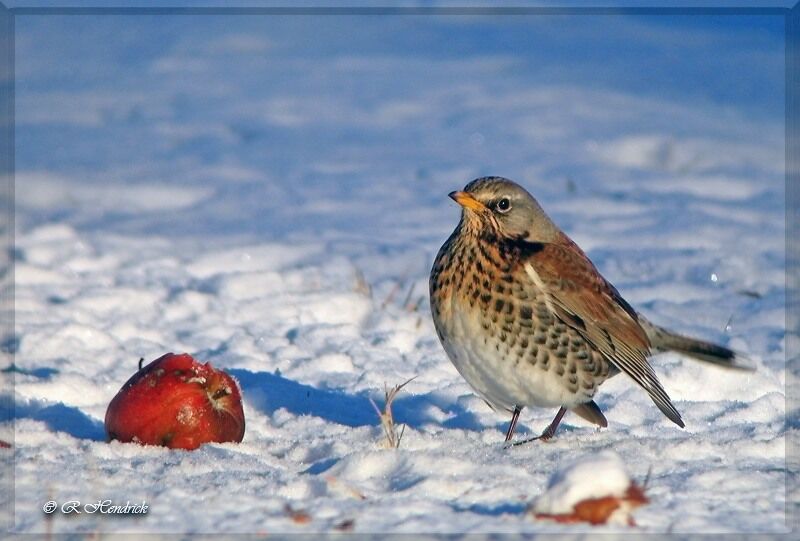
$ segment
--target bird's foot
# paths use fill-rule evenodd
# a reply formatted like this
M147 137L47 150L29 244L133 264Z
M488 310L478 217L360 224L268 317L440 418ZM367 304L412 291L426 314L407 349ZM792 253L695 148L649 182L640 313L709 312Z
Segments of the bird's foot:
M555 431L551 431L548 427L543 433L539 435L534 437L528 438L514 442L506 442L504 448L507 449L513 447L523 445L535 441L539 441L546 442L552 439Z
M542 434L537 438L543 441L549 441L554 435L556 430L556 426L550 425L542 432Z
M538 436L512 443L508 441L509 435L507 436L505 449L512 447L525 444L533 441L540 440L545 442L550 440L554 435L561 420L567 409L562 406L556 416L548 427Z

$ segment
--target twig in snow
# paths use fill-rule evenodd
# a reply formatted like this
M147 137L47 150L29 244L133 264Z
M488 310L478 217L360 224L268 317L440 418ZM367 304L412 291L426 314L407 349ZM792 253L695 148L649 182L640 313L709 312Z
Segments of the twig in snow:
M400 390L418 376L414 376L405 382L390 389L385 387L385 403L383 411L379 409L374 401L370 397L370 401L378 416L385 434L385 444L387 448L399 448L405 427L404 424L398 434L397 429L394 423L393 415L391 407L393 402Z
M642 490L645 491L647 490L649 482L651 478L652 470L652 464L651 464L648 469L647 473L644 480L642 484Z
M408 312L412 312L412 313L417 311L423 302L425 297L424 295L420 295L416 300L416 301L411 304L406 304L406 309Z
M399 290L400 290L404 283L404 279L397 281L389 292L381 305L381 309L385 309L388 304L392 301Z
M381 305L381 309L385 309L388 304L392 302L398 292L404 288L409 276L412 272L413 268L408 268L405 272L404 271L389 292ZM413 291L413 284L412 286L412 293Z
M354 288L354 292L370 297L372 296L372 289L370 285L367 281L363 273L360 268L356 267L355 270L355 278L356 282Z
M731 314L725 325L724 330L725 333L729 333L731 329L731 326L733 318L733 314Z
M405 309L409 311L414 311L410 309L411 303L411 298L414 292L414 290L416 286L416 282L412 282L408 292L403 302L403 305Z
M349 496L358 500L365 500L366 496L355 488L332 475L325 476L325 480L328 484L330 488L344 493Z

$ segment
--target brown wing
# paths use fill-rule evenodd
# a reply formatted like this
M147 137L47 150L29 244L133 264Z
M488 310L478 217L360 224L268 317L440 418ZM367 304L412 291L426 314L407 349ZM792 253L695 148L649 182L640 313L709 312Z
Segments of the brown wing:
M529 274L536 273L533 277L543 285L551 308L558 318L578 331L609 360L648 392L654 402L667 417L681 427L685 426L678 412L658 380L647 360L651 347L647 334L639 323L636 313L612 285L603 278L583 252L570 239L565 239L560 244L544 244L543 248L529 257L527 262L530 266Z

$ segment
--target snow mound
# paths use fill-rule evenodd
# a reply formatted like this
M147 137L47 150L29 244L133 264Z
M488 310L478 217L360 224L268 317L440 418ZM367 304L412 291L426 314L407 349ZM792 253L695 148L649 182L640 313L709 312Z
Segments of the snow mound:
M582 456L556 472L549 481L546 491L535 501L530 510L538 518L554 519L560 522L590 522L594 524L610 523L615 524L633 524L630 512L633 508L647 501L642 492L633 482L626 471L623 461L615 452L603 451L593 456Z

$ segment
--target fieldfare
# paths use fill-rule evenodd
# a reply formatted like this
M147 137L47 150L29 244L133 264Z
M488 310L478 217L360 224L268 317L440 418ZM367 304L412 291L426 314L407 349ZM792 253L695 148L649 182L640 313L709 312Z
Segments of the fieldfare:
M438 252L430 277L430 298L434 325L447 355L472 388L495 410L505 410L513 415L504 440L511 441L521 409L526 406L561 408L539 439L550 439L567 409L602 428L608 424L593 398L600 384L621 371L644 389L662 412L677 425L684 428L684 422L648 362L648 356L666 349L725 367L751 369L748 361L726 347L679 335L651 323L627 303L613 285L603 277L581 249L549 218L534 198L522 186L501 177L483 177L470 182L463 190L448 194L463 208L459 224Z

